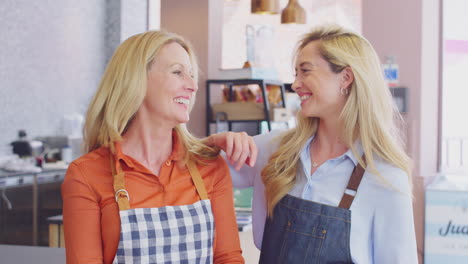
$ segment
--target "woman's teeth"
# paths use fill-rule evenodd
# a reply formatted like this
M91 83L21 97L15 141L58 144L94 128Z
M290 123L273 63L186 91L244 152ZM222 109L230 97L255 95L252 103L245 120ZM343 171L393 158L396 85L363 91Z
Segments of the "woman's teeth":
M181 104L189 105L190 101L189 99L181 98L176 98L175 97L174 102Z
M303 101L308 99L312 96L310 95L304 95L300 97L300 100Z

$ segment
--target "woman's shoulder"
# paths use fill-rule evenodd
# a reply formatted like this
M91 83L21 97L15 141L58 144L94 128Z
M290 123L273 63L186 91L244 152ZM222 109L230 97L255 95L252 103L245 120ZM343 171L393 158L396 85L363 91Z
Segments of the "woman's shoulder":
M225 161L220 154L217 154L217 155L211 158L205 158L198 156L195 158L198 159L198 165L202 167L214 167L223 166L227 163Z
M197 167L201 176L206 183L210 182L215 185L222 182L231 181L230 173L229 168L226 162L221 155L217 155L215 158L208 160L203 160L202 162L198 162Z
M62 195L65 197L70 197L74 195L78 195L87 196L93 199L101 199L104 192L111 191L112 194L112 183L113 179L111 171L109 157L110 151L106 148L100 148L98 149L86 154L75 160L68 167L65 178L62 185Z
M109 158L110 152L107 147L101 147L80 157L72 162L69 166L67 172L67 177L87 177L90 175L94 175L93 177L103 174L102 171L110 171L110 163Z
M278 147L281 141L284 136L289 130L284 129L280 129L278 130L273 130L270 132L261 134L254 136L254 140L259 150L264 151L266 148L276 150Z
M96 162L98 162L103 159L105 158L109 159L110 152L108 148L106 147L101 147L81 156L72 162L72 164L74 164L78 166L82 166Z
M380 191L396 194L406 194L411 195L411 191L410 180L409 176L406 171L380 158L375 158L374 160L377 173L366 169L366 173L371 177L367 177L371 184L375 187Z
M196 159L197 168L205 173L208 173L219 170L228 170L228 166L226 162L220 154L215 155L217 156L208 159L208 158L197 157Z

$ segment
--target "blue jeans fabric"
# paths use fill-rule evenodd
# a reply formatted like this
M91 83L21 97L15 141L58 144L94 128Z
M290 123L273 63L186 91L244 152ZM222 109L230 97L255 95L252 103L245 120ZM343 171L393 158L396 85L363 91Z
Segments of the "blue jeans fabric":
M349 244L350 238L351 214L350 210L317 203L301 199L290 195L285 195L275 207L272 219L268 217L265 226L259 263L266 264L297 264L301 263L326 264L345 264L352 263Z

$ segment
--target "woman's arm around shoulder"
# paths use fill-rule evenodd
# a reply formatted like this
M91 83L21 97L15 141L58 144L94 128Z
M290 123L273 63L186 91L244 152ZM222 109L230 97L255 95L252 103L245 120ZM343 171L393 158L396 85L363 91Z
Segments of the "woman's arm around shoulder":
M268 133L257 135L252 137L243 132L226 132L212 135L206 138L205 141L208 145L212 145L218 147L224 152L220 153L227 162L230 169L232 179L234 187L239 188L245 188L253 186L255 177L259 176L263 168L271 155L277 148L279 144L279 140L277 138L283 130L277 130Z
M96 195L85 179L82 169L78 163L74 162L69 165L63 184L61 187L62 191L63 207L63 219L66 249L66 254L67 264L78 263L103 263L100 215L100 209Z
M214 257L214 264L227 263L245 263L241 253L238 230L234 208L232 183L227 164L222 157L218 157L217 164L217 169L214 178L213 190L210 196L215 223L215 234Z

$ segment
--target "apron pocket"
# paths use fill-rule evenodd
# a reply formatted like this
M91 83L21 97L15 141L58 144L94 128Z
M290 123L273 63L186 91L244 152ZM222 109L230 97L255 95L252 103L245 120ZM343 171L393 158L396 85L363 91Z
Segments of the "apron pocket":
M300 231L296 229L286 229L285 235L281 249L280 258L280 263L315 263L315 262L320 254L320 251L323 243L324 237L318 236Z
M326 229L321 227L320 220L321 220L319 216L312 214L296 214L290 211L285 228L284 236L281 248L280 259L280 263L316 263L317 258L319 257L323 242L326 236Z

